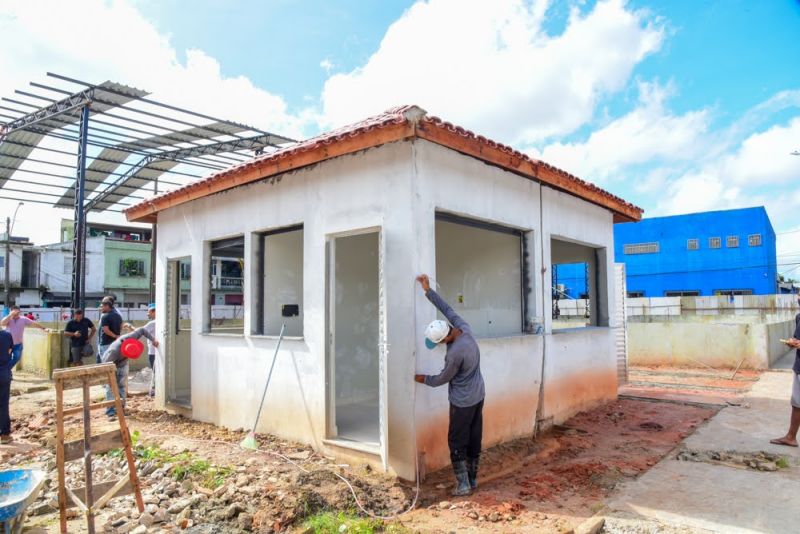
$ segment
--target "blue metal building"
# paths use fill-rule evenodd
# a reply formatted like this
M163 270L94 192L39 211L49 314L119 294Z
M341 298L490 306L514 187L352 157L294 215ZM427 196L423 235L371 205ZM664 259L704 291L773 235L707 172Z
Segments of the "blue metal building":
M624 223L615 225L615 262L626 264L628 294L632 297L693 296L759 294L777 294L776 236L764 207L749 208L706 212L644 219L637 223ZM569 297L578 299L586 286L583 264L558 265L554 277L554 283L563 284L562 290Z

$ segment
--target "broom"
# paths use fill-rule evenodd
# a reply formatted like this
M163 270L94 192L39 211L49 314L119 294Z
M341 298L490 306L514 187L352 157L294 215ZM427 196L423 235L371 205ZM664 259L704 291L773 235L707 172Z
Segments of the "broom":
M260 418L261 411L263 407L264 402L276 360L283 336L285 327L285 323L283 323L280 332L278 341L268 375L254 424L252 429L240 444L240 447L244 449L254 450L258 450L258 443L255 436L255 431Z

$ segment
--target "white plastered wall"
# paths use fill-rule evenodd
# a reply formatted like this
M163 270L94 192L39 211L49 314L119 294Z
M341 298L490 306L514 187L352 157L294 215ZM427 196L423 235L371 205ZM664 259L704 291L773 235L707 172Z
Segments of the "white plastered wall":
M417 140L386 145L283 175L280 179L251 184L160 212L157 273L159 305L163 310L165 259L192 255L192 363L192 417L233 428L251 426L276 341L271 337L208 335L202 332L205 299L204 244L209 240L245 234L245 258L254 258L252 233L298 224L304 224L303 337L283 341L258 430L312 444L328 452L342 453L326 444L326 241L329 236L365 228L380 227L385 241L384 280L387 325L388 463L391 471L405 478L414 478L414 453L416 444L428 470L444 466L448 461L446 433L448 412L447 387L431 388L413 383L414 372L434 374L442 368L443 349L427 350L423 342L424 328L437 315L412 278L421 271L436 275L435 214L437 210L512 227L526 232L528 279L523 288L528 293L526 323L543 319L546 335L522 334L479 340L487 392L484 425L485 446L534 433L544 356L546 352L545 382L560 383L561 395L545 391L543 416L558 419L617 393L612 331L604 327L551 335L549 276L550 236L613 250L612 213L577 198L542 187L535 182L426 141ZM255 269L245 264L244 294L252 295ZM614 381L595 388L593 372L604 378L608 369ZM252 325L251 309L245 306L245 324ZM613 269L606 257L609 286ZM163 314L159 314L159 333L164 331ZM162 386L156 400L164 403Z
M207 272L204 250L206 241L245 234L245 256L252 263L255 240L251 234L303 223L303 252L304 270L302 283L303 337L283 339L258 430L311 444L328 452L343 452L326 444L326 241L329 236L369 228L381 228L386 241L384 277L389 327L387 367L389 406L388 452L390 470L409 479L414 477L413 441L411 436L414 360L414 341L408 337L413 323L409 313L414 296L412 260L417 247L410 232L412 207L410 180L412 173L411 143L395 143L283 175L279 180L265 180L160 212L157 269L158 305L163 308L166 259L192 256L192 418L234 428L251 427L276 344L276 337L243 335L233 336L203 334ZM245 264L244 294L252 295L255 270L249 264ZM245 325L253 325L250 306L245 306ZM165 405L162 387L158 388L157 403ZM163 314L158 315L160 334L164 332ZM157 378L163 386L163 376L157 369Z

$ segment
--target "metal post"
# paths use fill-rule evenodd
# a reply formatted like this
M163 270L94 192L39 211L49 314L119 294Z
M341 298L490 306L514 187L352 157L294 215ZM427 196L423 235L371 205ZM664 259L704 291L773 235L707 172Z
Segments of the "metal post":
M75 191L74 218L73 257L72 289L71 302L72 308L83 308L85 299L85 278L84 274L85 256L85 245L86 231L84 202L86 170L86 155L89 112L89 106L85 105L81 110L81 115L79 139L77 169Z
M4 307L6 311L6 315L10 307L10 229L10 217L7 217L6 222L5 258L4 259Z
M154 303L156 298L155 294L156 286L156 262L157 232L157 223L153 223L151 231L150 279L149 292L149 303ZM154 196L158 194L158 177L156 176L154 180L154 186L153 190Z

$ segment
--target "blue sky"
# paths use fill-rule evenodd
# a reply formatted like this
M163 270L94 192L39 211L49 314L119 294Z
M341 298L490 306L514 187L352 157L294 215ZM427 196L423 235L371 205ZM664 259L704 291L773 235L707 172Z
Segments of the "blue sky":
M779 235L780 262L793 269L800 260L800 157L789 155L800 147L800 0L674 0L667 2L639 0L562 1L532 0L320 1L268 1L88 0L79 14L14 0L0 5L0 33L20 46L0 49L0 93L7 95L50 70L98 81L111 79L151 90L155 98L299 137L309 136L401 103L417 103L430 112L511 145L585 178L639 205L651 216L764 204ZM25 231L43 241L44 231L34 225ZM87 23L93 31L75 32L68 28ZM40 220L33 207L26 210L31 223Z

